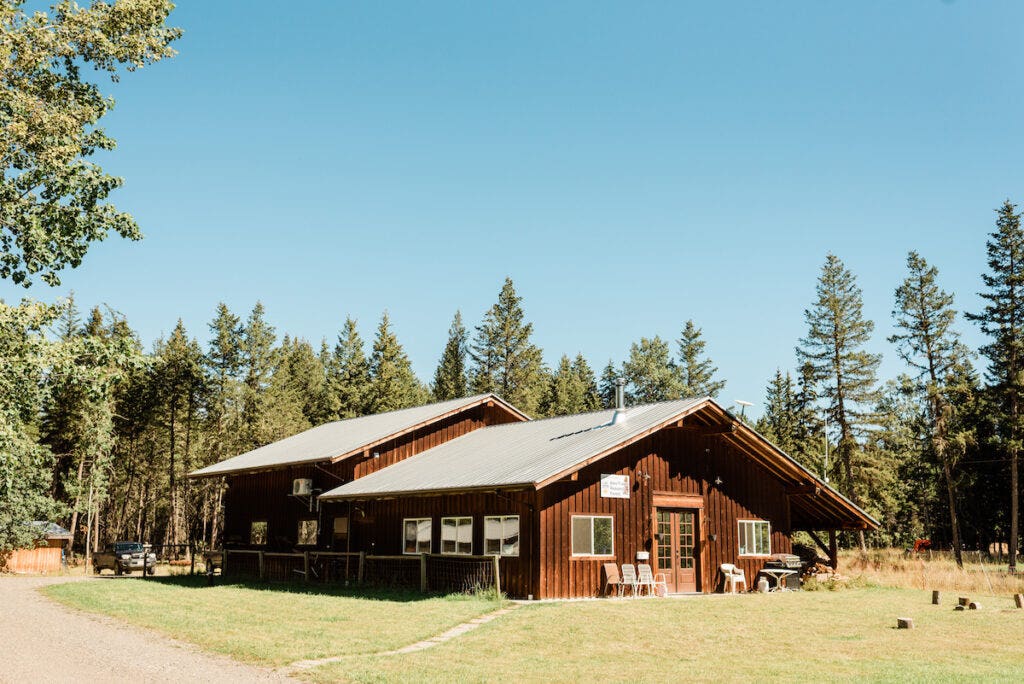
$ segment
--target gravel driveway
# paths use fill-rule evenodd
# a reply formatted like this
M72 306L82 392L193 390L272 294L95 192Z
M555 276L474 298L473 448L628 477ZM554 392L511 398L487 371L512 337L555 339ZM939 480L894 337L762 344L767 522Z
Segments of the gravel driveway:
M100 681L163 682L212 682L292 681L273 671L247 666L224 657L206 653L194 646L107 618L68 609L45 598L36 589L47 584L71 581L111 581L85 578L40 578L0 577L0 682L89 682Z

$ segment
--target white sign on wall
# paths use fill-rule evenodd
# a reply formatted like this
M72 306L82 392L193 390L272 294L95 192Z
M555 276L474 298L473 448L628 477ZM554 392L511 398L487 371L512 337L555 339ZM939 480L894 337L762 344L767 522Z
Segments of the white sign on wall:
M601 474L601 498L613 498L630 499L630 483L628 475Z

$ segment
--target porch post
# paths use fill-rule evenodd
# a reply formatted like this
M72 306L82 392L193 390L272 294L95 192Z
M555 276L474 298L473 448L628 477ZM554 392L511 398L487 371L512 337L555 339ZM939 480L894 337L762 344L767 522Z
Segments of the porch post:
M261 580L265 579L265 574L264 553L261 549L258 553L258 561L259 579Z
M829 530L829 556L830 564L833 570L838 570L838 556L837 535L835 530Z
M420 554L420 589L421 593L426 593L428 588L427 581L427 554Z

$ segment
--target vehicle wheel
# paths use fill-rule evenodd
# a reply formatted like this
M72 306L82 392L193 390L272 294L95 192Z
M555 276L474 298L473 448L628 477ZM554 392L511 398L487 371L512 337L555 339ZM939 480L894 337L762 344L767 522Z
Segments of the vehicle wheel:
M145 570L145 573L151 576L155 575L155 567L151 566Z

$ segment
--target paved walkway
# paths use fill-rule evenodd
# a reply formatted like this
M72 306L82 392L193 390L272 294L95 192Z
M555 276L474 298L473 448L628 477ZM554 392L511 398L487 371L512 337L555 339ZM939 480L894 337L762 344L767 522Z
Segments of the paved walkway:
M242 664L222 656L209 654L192 645L111 619L66 608L45 598L37 590L40 586L67 581L113 581L84 578L0 577L0 682L92 682L96 681L159 682L278 682L291 681L283 674Z

